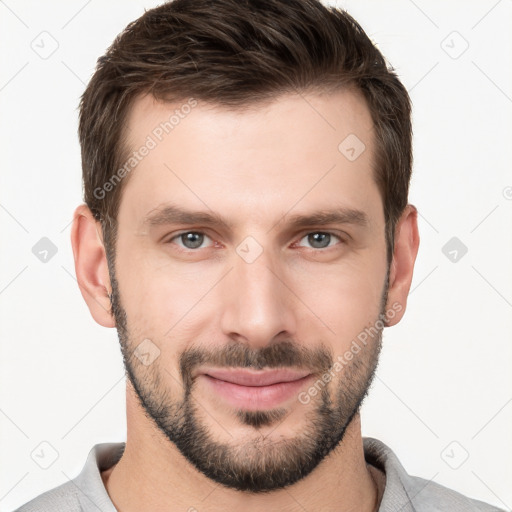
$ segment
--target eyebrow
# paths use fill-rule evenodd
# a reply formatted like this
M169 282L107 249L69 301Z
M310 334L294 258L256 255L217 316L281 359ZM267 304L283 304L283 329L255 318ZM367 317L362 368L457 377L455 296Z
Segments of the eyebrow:
M151 227L156 226L172 224L180 224L189 225L198 224L211 227L218 226L228 230L232 230L233 224L220 215L214 212L198 211L194 211L171 204L167 204L149 212L144 219L143 224ZM321 209L308 214L285 214L272 228L284 221L290 228L302 228L314 225L341 224L350 224L363 227L368 227L370 223L367 215L363 211L346 207L341 207L333 209Z

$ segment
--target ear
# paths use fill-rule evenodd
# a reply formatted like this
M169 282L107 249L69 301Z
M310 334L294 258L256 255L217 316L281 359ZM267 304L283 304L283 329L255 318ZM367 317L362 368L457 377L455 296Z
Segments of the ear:
M395 229L395 239L393 257L390 269L388 295L386 307L386 311L393 310L395 313L393 317L387 317L386 326L392 326L397 324L404 315L406 307L408 295L412 281L414 265L419 247L419 235L417 223L417 208L410 204L405 209L398 222ZM402 306L400 308L396 307L398 305Z
M115 327L115 320L111 312L110 298L111 288L105 249L103 243L101 225L94 217L87 205L83 204L76 208L74 214L71 235L71 241L74 257L76 276L81 293L95 321L105 327Z

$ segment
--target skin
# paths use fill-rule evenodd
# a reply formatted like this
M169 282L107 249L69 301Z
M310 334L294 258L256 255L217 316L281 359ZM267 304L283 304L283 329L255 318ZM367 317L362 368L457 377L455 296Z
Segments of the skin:
M349 90L330 94L284 95L267 104L242 112L200 103L141 161L125 183L119 209L115 267L121 302L126 312L131 348L148 338L161 350L153 370L161 376L160 386L178 400L184 397L179 367L179 356L189 348L220 349L232 341L257 351L286 339L312 349L325 345L335 357L346 352L359 333L378 319L388 266L386 260L385 226L382 199L373 177L373 124L367 107L361 95ZM186 510L219 511L241 506L247 511L281 510L370 511L376 508L386 482L383 474L365 463L359 412L350 420L341 442L308 475L288 487L265 494L248 493L217 484L195 468L146 414L129 379L127 379L127 440L125 452L119 463L101 474L107 490L118 511L181 511ZM296 438L306 428L319 394L305 406L295 398L284 403L287 415L278 422L258 428L242 423L232 408L213 394L206 384L197 381L192 397L202 404L200 419L214 439L234 447L263 436L269 442ZM104 327L116 327L110 311L111 281L100 227L84 204L75 209L72 239L78 285L95 321ZM386 326L397 324L404 314L419 243L416 208L408 204L397 225L385 310L395 309ZM128 146L139 148L157 125L168 118L181 105L158 102L147 96L136 99L127 122ZM192 210L216 212L232 223L232 227L170 224L151 226L143 221L169 201ZM368 224L336 223L293 230L288 223L290 215L343 206L364 212ZM355 161L349 161L337 147L350 134L355 134L367 147ZM255 239L263 252L249 264L235 250L248 235ZM186 231L200 232L207 235L200 249L187 249L175 235ZM307 234L333 232L329 248L314 249ZM345 370L336 373L328 388L331 396L351 373ZM374 336L358 358L377 351L378 339ZM139 376L150 375L149 369L139 368Z

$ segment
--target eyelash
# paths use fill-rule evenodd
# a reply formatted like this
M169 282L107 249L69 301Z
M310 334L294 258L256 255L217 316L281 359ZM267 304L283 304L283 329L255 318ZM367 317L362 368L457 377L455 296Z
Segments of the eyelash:
M340 235L330 231L310 231L301 235L301 236L298 240L299 243L303 239L309 235L314 234L326 234L336 238L342 243L346 243L346 240ZM175 240L186 234L191 233L203 235L211 239L205 232L189 230L178 233L171 238L166 241L167 244L171 243ZM205 248L200 247L195 249L188 248L179 246L180 251L185 252L195 252ZM324 248L308 248L312 251L316 251L325 252L336 244L330 245ZM294 246L297 242L294 242Z

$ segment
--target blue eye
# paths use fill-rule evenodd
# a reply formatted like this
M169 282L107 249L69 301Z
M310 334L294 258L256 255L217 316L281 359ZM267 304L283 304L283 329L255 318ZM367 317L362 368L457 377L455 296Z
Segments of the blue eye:
M204 248L203 244L208 240L212 241L209 236L201 232L195 231L187 231L176 235L170 239L169 239L167 243L177 243L178 247L184 250L193 250ZM316 250L326 249L336 244L336 241L344 243L344 240L339 236L330 232L317 231L305 234L296 245L303 246L300 242L306 239L311 249Z
M186 249L196 249L200 248L203 243L205 239L209 239L209 237L203 233L199 232L192 231L188 231L175 236L169 242L177 240L181 241L183 245L180 246Z
M311 232L304 236L301 240L307 239L307 242L311 245L313 249L323 249L328 247L332 245L331 242L335 239L342 241L340 237L332 233L328 232Z

